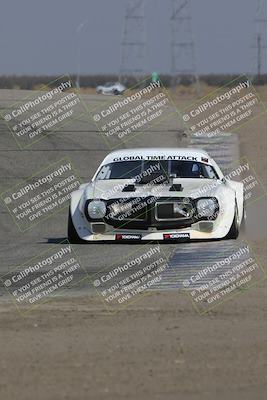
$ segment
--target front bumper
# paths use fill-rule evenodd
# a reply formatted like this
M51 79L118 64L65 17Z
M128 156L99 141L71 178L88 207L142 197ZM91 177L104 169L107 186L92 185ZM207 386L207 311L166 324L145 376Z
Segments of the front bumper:
M160 241L164 242L168 241L185 242L193 240L209 240L220 239L226 236L230 228L228 223L219 225L209 222L205 223L201 222L194 224L187 228L177 229L156 230L155 228L146 230L124 230L118 229L107 231L104 233L92 233L87 227L82 224L77 224L77 219L75 225L78 234L82 240L90 242L103 241L123 242L128 241L142 242L149 241Z
M134 232L119 234L124 236L128 235L129 238L117 239L118 234L93 234L86 236L82 237L82 240L90 242L105 242L109 241L118 242L147 242L154 241L165 242L169 241L182 242L188 242L194 240L213 240L221 238L213 234L201 232L191 230L189 231L158 232L148 233L132 233ZM131 237L136 235L140 235L140 239L133 238ZM170 237L166 239L165 235L173 235Z

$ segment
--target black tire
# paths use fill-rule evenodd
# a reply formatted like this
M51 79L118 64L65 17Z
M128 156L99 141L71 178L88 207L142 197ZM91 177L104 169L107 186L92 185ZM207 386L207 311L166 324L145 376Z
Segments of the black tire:
M71 244L80 244L85 242L79 237L75 228L73 224L73 223L70 210L69 208L68 225L68 239Z
M246 232L246 211L245 202L243 205L243 216L240 228L240 231L245 234Z
M237 239L239 235L239 229L237 223L237 208L235 208L235 213L234 217L233 222L229 231L225 238L227 240L233 239Z
M121 93L116 89L113 91L114 95L119 95Z

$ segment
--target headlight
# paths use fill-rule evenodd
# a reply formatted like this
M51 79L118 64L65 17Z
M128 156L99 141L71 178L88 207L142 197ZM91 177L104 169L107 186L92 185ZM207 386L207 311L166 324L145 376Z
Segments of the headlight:
M100 219L104 217L106 213L106 205L103 201L99 200L95 200L88 203L88 214L91 219Z
M199 199L197 202L197 209L198 217L201 218L208 218L213 217L215 216L217 211L218 211L218 203L216 199L212 198L202 198L204 199Z

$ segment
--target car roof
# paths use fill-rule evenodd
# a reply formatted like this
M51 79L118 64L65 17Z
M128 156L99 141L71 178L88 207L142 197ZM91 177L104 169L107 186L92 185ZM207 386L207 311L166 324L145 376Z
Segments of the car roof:
M175 156L194 157L201 157L201 156L210 158L207 152L201 149L189 148L134 148L132 149L123 149L114 151L107 155L102 164L106 164L109 163L114 162L114 158L115 159L123 157L140 156L146 157L153 156L172 156L177 155Z

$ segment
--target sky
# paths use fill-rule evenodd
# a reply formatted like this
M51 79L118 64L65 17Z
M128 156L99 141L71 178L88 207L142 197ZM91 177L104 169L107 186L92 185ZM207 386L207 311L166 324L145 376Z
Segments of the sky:
M0 74L57 75L68 73L76 73L78 68L78 42L81 50L80 64L82 74L109 73L118 73L120 67L122 34L124 23L125 8L128 0L1 0L0 29L0 47L1 51ZM191 0L192 28L194 39L197 70L200 74L217 73L245 73L251 71L255 62L252 46L256 33L255 20L257 0ZM171 68L171 37L170 28L171 0L146 0L146 22L147 52L146 72L157 71L161 73L169 73ZM262 15L267 18L267 0L263 0ZM267 48L264 57L263 72L267 72ZM85 23L78 36L77 32L78 25ZM267 22L265 34L267 39Z

